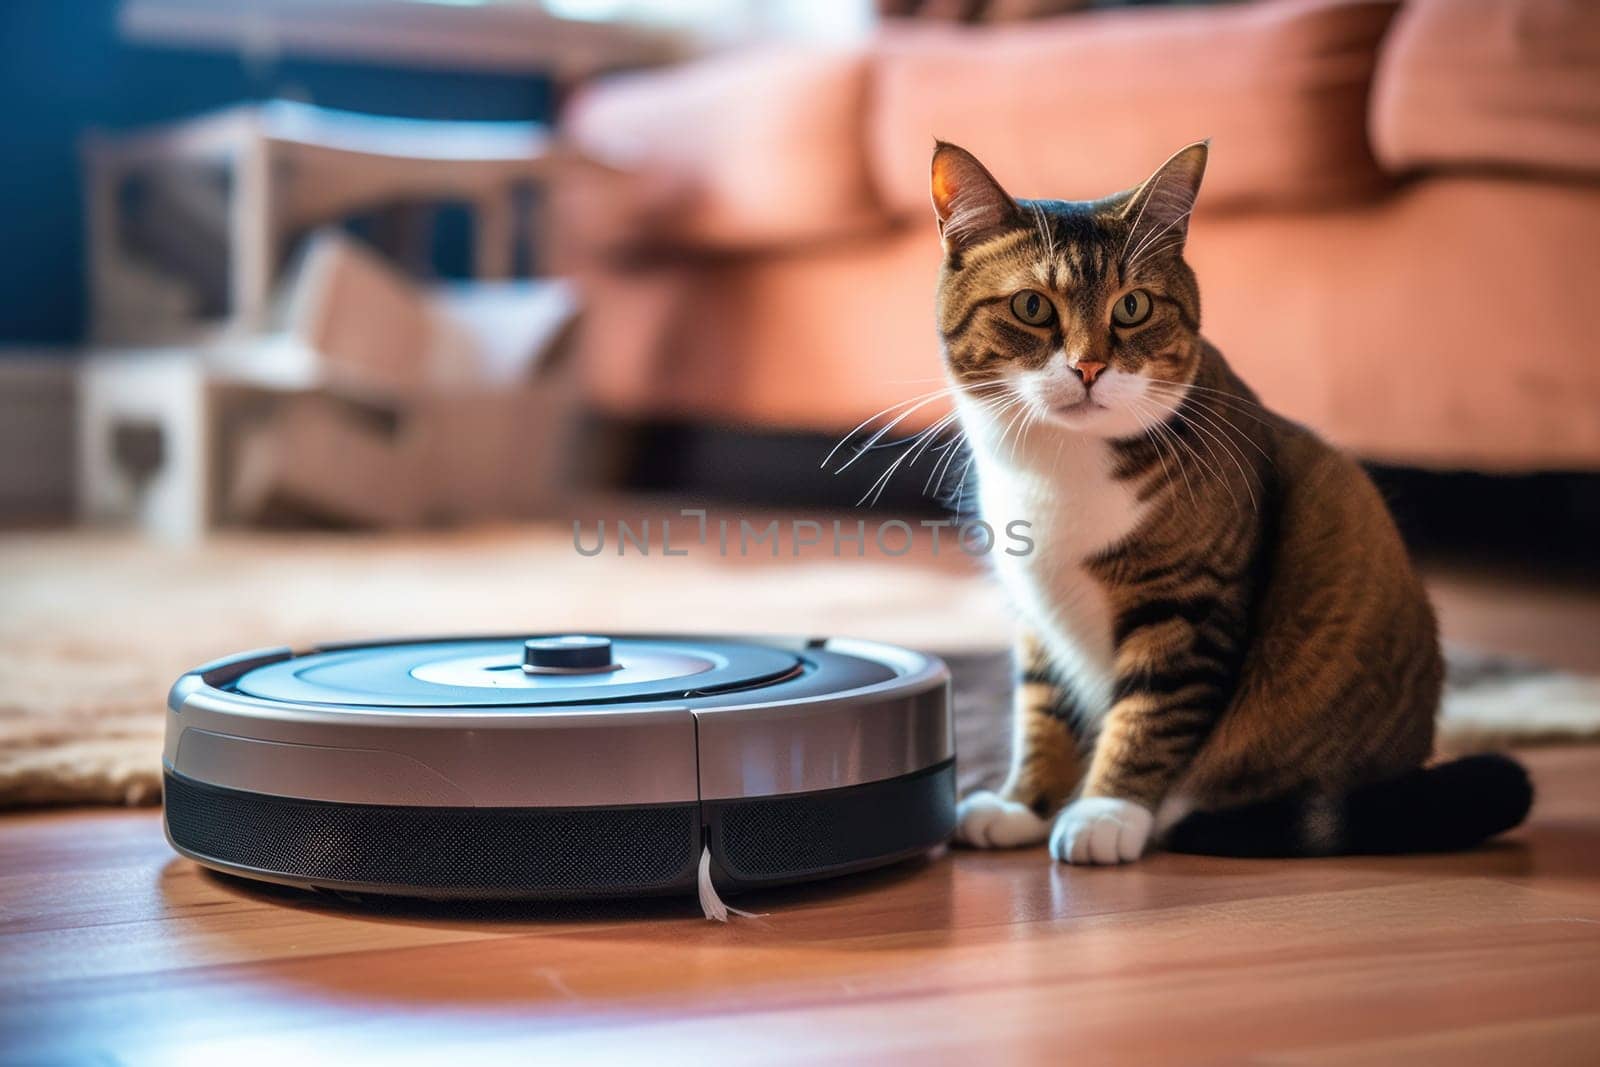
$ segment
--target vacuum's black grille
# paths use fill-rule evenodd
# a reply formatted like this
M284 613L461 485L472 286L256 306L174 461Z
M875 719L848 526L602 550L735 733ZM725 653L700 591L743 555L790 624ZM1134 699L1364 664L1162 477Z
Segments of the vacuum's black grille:
M226 864L313 884L356 885L395 892L482 891L555 895L662 890L693 885L700 846L698 804L548 809L358 805L293 799L215 787L169 773L165 779L166 820L173 842L190 853Z
M861 867L928 848L947 840L955 825L955 776L953 760L918 773L884 781L807 794L739 801L712 802L706 804L713 854L722 870L737 881L752 883L792 880L823 872Z

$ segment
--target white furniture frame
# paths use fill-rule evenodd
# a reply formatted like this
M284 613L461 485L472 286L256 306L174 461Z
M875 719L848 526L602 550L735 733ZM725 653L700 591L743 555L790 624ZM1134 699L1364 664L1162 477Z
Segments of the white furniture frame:
M511 275L517 242L532 242L515 206L519 190L548 175L558 160L546 128L534 123L428 121L368 116L282 101L233 108L196 119L125 135L90 135L83 147L87 180L91 334L95 344L156 344L205 339L218 333L218 326L189 319L172 282L127 256L119 241L119 192L125 180L143 170L178 165L209 164L224 167L231 176L227 221L230 312L221 330L237 335L262 328L288 235L374 205L406 200L447 200L468 203L474 216L475 274L484 279L501 279Z

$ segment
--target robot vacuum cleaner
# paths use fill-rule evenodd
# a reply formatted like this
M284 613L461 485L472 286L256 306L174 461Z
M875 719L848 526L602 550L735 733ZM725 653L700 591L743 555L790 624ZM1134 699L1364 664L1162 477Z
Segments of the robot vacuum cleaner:
M955 824L954 744L947 668L933 656L853 639L522 635L417 639L255 651L214 662L182 675L170 692L164 752L165 829L173 848L207 867L248 878L336 892L439 898L589 898L704 891L736 891L828 877L912 857L946 840Z

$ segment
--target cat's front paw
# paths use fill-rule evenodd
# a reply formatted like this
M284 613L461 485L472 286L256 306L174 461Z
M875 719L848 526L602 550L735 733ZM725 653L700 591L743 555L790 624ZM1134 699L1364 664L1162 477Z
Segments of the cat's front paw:
M1148 843L1154 818L1150 810L1134 802L1107 797L1085 797L1072 802L1057 818L1050 836L1050 855L1062 862L1084 865L1126 863L1138 859Z
M978 848L1012 848L1033 845L1045 840L1050 825L1025 805L1005 799L990 791L977 791L968 796L958 805L956 838L959 843Z

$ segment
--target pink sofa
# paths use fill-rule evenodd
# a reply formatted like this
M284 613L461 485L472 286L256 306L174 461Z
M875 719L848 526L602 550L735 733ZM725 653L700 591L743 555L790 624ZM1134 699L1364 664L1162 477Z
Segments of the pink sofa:
M926 191L928 153L936 135L972 148L1018 196L1094 197L1135 183L1182 143L1210 135L1212 159L1188 245L1204 294L1204 329L1271 403L1369 459L1424 467L1506 470L1600 469L1600 4L1563 0L1289 0L1251 5L1106 11L996 27L889 23L868 46L847 53L789 49L738 52L667 71L633 74L590 85L569 103L563 125L573 145L637 175L619 188L574 182L558 191L559 260L589 291L584 363L592 403L611 414L839 431L886 405L932 387L940 369L932 325L932 289L939 253Z

